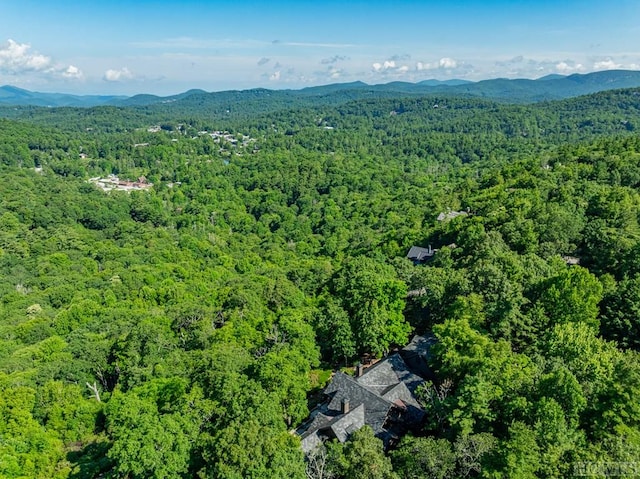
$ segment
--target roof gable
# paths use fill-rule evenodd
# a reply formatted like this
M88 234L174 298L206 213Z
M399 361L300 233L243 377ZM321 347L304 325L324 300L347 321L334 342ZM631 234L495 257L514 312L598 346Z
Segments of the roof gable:
M413 261L420 262L429 259L434 256L435 252L430 246L427 248L416 246L412 246L407 254L407 258Z
M344 399L349 402L351 409L363 405L366 411L366 424L372 427L375 433L380 433L383 429L384 423L389 410L394 407L394 404L342 372L338 372L325 392L332 395L327 409L334 410L341 410Z
M339 416L331 426L331 430L334 436L341 442L345 442L352 433L365 425L365 408L364 404L362 404L341 416Z
M366 386L380 394L388 388L401 382L406 384L410 391L414 393L417 387L423 382L422 378L412 373L407 366L400 354L396 353L379 362L367 369L365 374L357 378L357 382Z

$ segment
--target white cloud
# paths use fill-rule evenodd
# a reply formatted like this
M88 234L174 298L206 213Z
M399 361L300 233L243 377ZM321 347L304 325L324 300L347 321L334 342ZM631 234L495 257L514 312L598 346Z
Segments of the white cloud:
M27 72L42 72L53 69L51 58L36 52L31 52L31 46L28 44L20 44L9 38L8 43L0 48L0 71L11 74L19 74Z
M441 58L438 63L439 68L448 69L453 69L458 67L458 62L455 60L451 58L445 57L446 58Z
M331 69L329 72L329 77L332 79L336 79L340 78L344 75L344 71L340 69Z
M8 74L14 76L20 76L36 74L41 77L76 79L82 78L83 74L78 67L71 65L66 66L57 64L50 57L31 50L31 45L24 43L19 43L9 38L6 44L0 46L0 74Z
M400 65L393 59L389 59L382 62L374 62L371 66L373 71L377 73L399 73L401 74L406 72L410 69L405 65Z
M466 62L449 57L441 57L440 59L428 62L419 61L415 63L415 73L416 79L424 79L425 73L435 78L468 77L477 72L474 66Z
M580 72L586 70L582 64L571 61L561 61L555 64L555 69L558 73L565 74Z
M520 55L507 60L497 61L494 64L495 69L492 73L501 76L523 78L532 78L539 77L550 74L559 74L566 75L576 73L586 72L587 70L583 63L575 60L566 58L562 60L540 59L527 58Z
M349 72L343 68L338 66L334 63L324 62L319 62L327 67L323 69L310 72L310 75L306 75L302 74L297 77L300 81L304 80L308 83L309 81L314 82L314 81L323 83L327 81L335 81L337 80L344 81L350 77Z
M605 57L592 57L587 60L592 64L592 69L596 71L617 69L634 70L640 69L640 57L635 53L628 53L619 55L616 57L609 56Z
M446 70L452 70L457 68L461 65L459 62L451 58L447 57L444 57L437 61L429 63L419 62L416 63L416 69L420 71L425 70L439 70L437 69Z
M105 72L103 78L105 81L112 82L116 82L133 79L133 74L125 67L119 70L110 69Z
M281 75L280 71L275 71L269 78L269 80L273 81L277 81L280 80Z
M260 66L264 65L270 61L270 58L262 57L257 63L258 66Z
M607 59L600 61L595 62L593 66L594 70L603 70L620 69L624 67L623 65L615 62L610 58L607 58Z
M73 79L78 79L83 77L83 75L82 71L78 68L72 65L69 65L66 70L62 73L63 77Z

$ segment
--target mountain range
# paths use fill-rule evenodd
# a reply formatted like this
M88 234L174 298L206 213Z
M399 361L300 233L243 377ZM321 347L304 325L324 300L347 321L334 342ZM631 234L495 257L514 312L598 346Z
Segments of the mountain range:
M112 104L115 102L126 100L126 96L102 95L76 95L60 93L47 93L35 92L8 85L0 87L0 105L22 106L24 105L50 107L62 107L66 106L81 107L88 107Z
M311 103L326 102L332 103L337 98L355 99L376 96L404 94L408 96L421 95L450 95L476 97L509 103L532 103L569 98L611 89L640 87L640 71L622 70L609 70L585 74L550 75L536 79L511 79L499 78L474 82L463 80L427 80L416 83L400 82L372 85L361 82L341 83L304 88L299 90L270 90L261 88L239 91L207 92L203 90L192 90L176 95L164 97L148 94L141 94L130 97L109 95L77 95L35 92L11 86L0 86L0 105L9 106L78 107L90 107L106 105L117 106L145 106L178 103L210 104L214 106L231 105L238 101L254 100L258 102L263 98L276 99L283 102L306 100ZM331 95L334 100L328 100Z

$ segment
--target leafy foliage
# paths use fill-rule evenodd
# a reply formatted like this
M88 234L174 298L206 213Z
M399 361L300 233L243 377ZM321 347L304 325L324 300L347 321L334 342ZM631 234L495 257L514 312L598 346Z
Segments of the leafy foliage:
M359 430L347 444L326 444L322 477L568 477L576 464L604 459L638 461L640 367L637 336L640 140L633 134L639 92L624 89L557 103L508 105L467 98L386 95L292 103L257 112L265 92L256 92L230 116L194 107L103 107L90 110L21 108L0 122L0 472L3 477L303 477L311 471L291 430L308 416L312 374L354 364L362 356L379 356L406 342L412 332L433 332L438 339L430 360L436 376L422 393L428 417L423 429L387 453L368 429ZM142 191L103 191L87 180L112 174L128 180L144 176L153 186ZM415 266L403 257L413 244L437 248L433 261Z

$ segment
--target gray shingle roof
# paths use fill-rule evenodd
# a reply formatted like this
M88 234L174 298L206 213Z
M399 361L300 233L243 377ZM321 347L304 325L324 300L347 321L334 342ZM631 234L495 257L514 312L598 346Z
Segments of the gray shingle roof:
M352 377L338 371L335 375L331 383L324 392L332 396L328 406L329 410L341 410L343 400L348 400L351 408L364 405L366 413L366 424L370 426L376 434L380 433L384 428L384 424L389 411L393 406L392 402L384 398L374 391L361 384Z
M413 341L400 353L395 353L380 361L366 370L360 377L355 378L341 372L336 372L324 392L327 398L325 402L312 411L311 420L299 428L297 432L301 436L303 450L307 453L314 449L323 439L336 438L343 443L351 433L366 424L372 428L377 437L381 438L386 445L413 425L419 424L424 416L424 412L415 396L416 388L425 381L414 372L400 354L406 354L416 362L424 358L431 341L422 341L421 337L414 337ZM347 403L349 411L342 411Z
M347 413L337 417L331 426L331 430L334 436L341 442L345 442L351 433L361 428L365 425L365 407L363 403Z
M389 356L384 360L377 363L365 371L367 373L356 379L359 383L365 385L374 390L380 395L387 388L400 382L405 383L411 392L414 393L418 385L422 383L423 379L410 371L405 362L399 354L396 353Z
M411 371L422 378L429 379L433 379L434 375L428 366L428 362L430 355L430 350L436 341L436 337L432 334L428 335L422 336L414 336L411 342L400 351L400 354Z
M407 258L413 261L421 262L426 260L434 256L435 251L431 247L425 248L424 247L412 246L407 254Z

